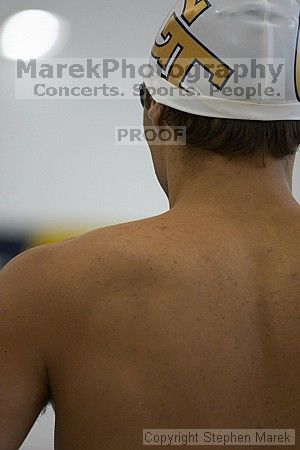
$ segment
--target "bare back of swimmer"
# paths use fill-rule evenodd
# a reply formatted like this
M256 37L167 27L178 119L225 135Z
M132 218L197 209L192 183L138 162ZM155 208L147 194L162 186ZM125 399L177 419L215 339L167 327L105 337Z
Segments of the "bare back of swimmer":
M193 193L189 202L179 203L167 213L154 218L102 229L59 245L41 247L26 253L7 266L1 275L1 380L0 449L10 450L20 445L45 403L52 400L56 415L56 450L142 449L142 429L182 429L299 428L299 393L300 361L299 356L300 240L299 209L281 180L282 197L278 205L279 190L273 194L257 181L246 184L241 172L239 181L218 187L222 200L214 202ZM229 192L232 187L236 198L231 202Z
M297 149L300 146L300 105L286 99L283 105L273 109L263 102L236 104L234 99L222 103L223 116L213 104L198 101L199 114L187 113L181 101L176 109L151 96L145 86L141 90L145 126L183 125L187 128L187 146L176 145L176 142L149 144L157 178L168 197L171 209L160 216L97 230L57 245L43 246L19 255L0 274L0 450L18 449L46 403L51 402L56 413L55 450L138 450L143 448L143 429L296 429L296 437L300 430L300 398L299 399L300 359L300 206L292 195L292 174ZM273 20L275 36L278 29L284 42L285 32L297 35L297 23L286 9L279 21L276 10L283 5L275 0L249 4L249 24L242 22L247 17L246 2L235 2L245 8L241 11L242 38L248 37L249 45L256 41L259 48L277 48L277 46L261 46L260 31L264 32L267 19ZM220 0L182 2L184 8L180 19L176 10L166 25L165 36L182 38L185 46L188 42L186 27L193 25L193 33L197 31L197 17L211 19L212 9ZM264 8L274 1L275 12L269 16ZM215 109L217 117L202 112L205 107ZM212 10L217 13L217 21L224 12L221 6ZM219 25L212 28L212 37L218 36ZM165 46L161 43L153 49L158 52ZM234 43L243 41L231 33ZM272 121L269 115L277 113L276 120ZM230 21L237 13L229 12ZM252 28L258 22L257 33Z

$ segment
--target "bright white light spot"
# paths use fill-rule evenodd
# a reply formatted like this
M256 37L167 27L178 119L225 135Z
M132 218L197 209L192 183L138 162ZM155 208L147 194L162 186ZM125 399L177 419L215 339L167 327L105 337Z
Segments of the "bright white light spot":
M58 18L49 12L41 10L25 10L14 15L8 19L3 28L1 40L1 45L4 56L10 59L21 59L26 60L38 58L49 52L56 43L58 39L60 31L60 23Z

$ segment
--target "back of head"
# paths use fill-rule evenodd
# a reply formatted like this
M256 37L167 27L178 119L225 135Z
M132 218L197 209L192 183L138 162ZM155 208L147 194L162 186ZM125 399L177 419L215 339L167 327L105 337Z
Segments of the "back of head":
M226 0L180 0L171 11L159 30L151 54L149 75L144 79L147 88L146 107L152 99L164 105L164 120L171 126L187 126L187 143L229 155L252 155L258 153L269 153L275 157L282 158L295 153L300 143L300 59L299 26L300 6L295 0Z

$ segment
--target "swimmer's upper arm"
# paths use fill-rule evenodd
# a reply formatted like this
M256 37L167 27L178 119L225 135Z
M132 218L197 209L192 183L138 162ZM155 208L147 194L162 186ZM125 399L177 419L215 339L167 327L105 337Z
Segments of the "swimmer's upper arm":
M34 252L29 252L17 258L0 272L0 450L12 450L20 447L49 397L48 383L46 366L44 358L43 337L42 325L39 319L43 302L40 296L41 291L37 285L40 277L36 279L38 272L37 265L41 256L36 257Z

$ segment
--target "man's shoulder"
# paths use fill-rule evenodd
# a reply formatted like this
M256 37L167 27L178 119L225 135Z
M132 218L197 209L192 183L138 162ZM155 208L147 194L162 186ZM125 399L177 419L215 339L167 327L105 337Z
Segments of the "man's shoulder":
M45 273L45 269L50 266L50 261L52 261L55 250L55 245L45 245L28 250L18 255L5 266L0 272L0 283L2 287L10 287L11 292L15 295L20 291L24 293L31 290L32 288L36 288L50 275Z
M141 230L141 223L129 223L120 225L99 229L61 243L42 246L31 249L17 256L0 271L0 309L6 313L4 318L7 330L13 327L18 336L23 335L29 326L32 340L36 339L47 348L52 344L47 343L47 337L60 336L63 330L71 330L75 322L78 329L84 322L86 313L103 302L114 300L116 296L116 289L120 289L120 293L125 296L126 291L134 289L134 285L141 282L146 271L147 245L146 232Z
M98 276L103 277L124 267L130 262L131 267L134 262L140 263L143 256L152 247L150 234L151 224L151 219L145 219L96 229L80 236L55 244L40 246L29 250L19 255L4 267L0 273L0 283L7 283L16 291L34 291L38 293L53 294L55 290L60 289L76 280L92 276L95 270Z

